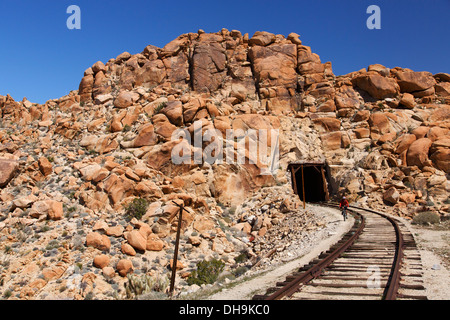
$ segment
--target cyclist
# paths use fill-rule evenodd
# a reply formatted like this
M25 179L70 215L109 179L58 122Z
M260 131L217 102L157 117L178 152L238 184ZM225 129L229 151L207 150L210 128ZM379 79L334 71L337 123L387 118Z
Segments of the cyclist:
M345 196L344 196L341 201L339 205L339 208L343 209L342 210L342 214L344 218L344 222L346 219L346 211L349 206L349 202L347 200Z

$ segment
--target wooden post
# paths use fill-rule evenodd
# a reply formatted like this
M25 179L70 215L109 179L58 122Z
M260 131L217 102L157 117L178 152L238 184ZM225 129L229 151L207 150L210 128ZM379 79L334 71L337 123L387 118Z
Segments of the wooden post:
M327 182L325 174L324 169L325 168L321 167L321 171L323 182L323 186L325 194L325 200L328 201L329 201L329 195L328 191Z
M184 209L184 204L179 205L174 202L173 203L178 206L179 206L180 210L179 211L179 216L177 230L175 248L174 256L172 266L172 271L170 287L169 292L172 297L173 294L174 286L175 282L177 265L177 261L179 244L180 235L182 220L182 213Z
M291 172L291 177L294 193L298 195L297 185L296 180L295 174L296 170L291 166L290 168Z
M305 193L304 178L303 163L301 166L302 182L303 199L303 206L304 210L306 208L305 199Z

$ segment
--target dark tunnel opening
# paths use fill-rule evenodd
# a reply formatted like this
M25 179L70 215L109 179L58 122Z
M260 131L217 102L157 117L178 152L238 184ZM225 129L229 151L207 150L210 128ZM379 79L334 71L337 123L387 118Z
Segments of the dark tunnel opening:
M326 176L325 165L322 163L305 163L301 164L290 164L289 167L291 172L292 186L294 191L303 202L303 194L306 202L316 202L327 201L329 200L328 185Z

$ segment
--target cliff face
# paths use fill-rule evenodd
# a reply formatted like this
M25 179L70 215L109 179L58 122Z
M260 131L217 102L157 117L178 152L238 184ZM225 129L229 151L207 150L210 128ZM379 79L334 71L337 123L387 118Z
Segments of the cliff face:
M432 210L446 217L449 208L450 136L450 75L445 73L433 74L398 67L390 69L378 64L346 75L334 76L330 62L322 63L319 57L293 33L287 37L259 31L252 36L224 29L217 33L191 33L182 35L161 48L149 45L140 54L123 53L105 63L99 61L85 71L78 89L63 97L40 105L24 100L18 103L9 96L0 96L0 107L2 114L0 162L1 210L0 233L14 244L19 234L11 233L17 223L35 231L45 222L55 223L71 237L59 266L49 264L44 280L34 285L44 287L54 279L62 278L74 257L73 250L83 246L88 252L82 259L93 260L96 250L111 251L119 241L152 252L163 252L168 244L165 240L174 233L176 208L171 201L184 202L188 210L183 221L184 232L210 232L222 224L232 227L248 211L243 204L261 188L276 186L289 190L290 184L286 169L289 162L319 160L327 163L330 175L329 188L332 196L347 195L351 200L377 208L384 208L398 215L412 217L419 211ZM243 144L243 164L236 161L205 161L205 149L218 146L205 138L209 129L220 134L220 145L225 146L235 160L240 155L237 137L226 137L227 130L250 132ZM130 224L123 221L124 208L135 198L144 198L151 202L143 219ZM224 237L204 239L214 244L207 250L218 250L231 256L239 254L236 244ZM271 228L271 217L267 212L257 211L264 223L254 230L243 222L237 226L255 237L264 237L261 228ZM267 150L254 159L250 146L261 139L261 132L279 132L267 141ZM193 161L199 154L201 161L175 164L171 155L179 148ZM295 195L292 202L276 197L274 210L296 209ZM56 229L49 235L29 243L43 245L60 236ZM171 136L180 128L189 139L182 144ZM223 219L224 206L238 208L231 219ZM267 161L279 150L279 162ZM34 296L33 289L28 288L23 297ZM215 148L215 157L226 149ZM3 278L10 279L10 273L3 271ZM132 230L140 230L143 241ZM271 167L273 174L261 174ZM130 253L125 246L116 250Z

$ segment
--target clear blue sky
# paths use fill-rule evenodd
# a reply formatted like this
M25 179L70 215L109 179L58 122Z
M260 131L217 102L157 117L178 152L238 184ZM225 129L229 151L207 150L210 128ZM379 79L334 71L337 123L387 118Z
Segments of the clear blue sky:
M344 74L364 68L373 63L380 63L388 67L407 67L416 71L445 72L450 73L450 0L397 0L393 1L367 0L260 1L246 0L210 1L94 0L0 0L0 95L10 94L16 101L26 97L32 102L43 103L47 100L62 97L77 88L85 70L98 60L105 62L123 52L139 53L149 44L161 47L183 33L194 32L201 28L208 32L217 32L223 28L236 29L251 36L256 31L266 31L287 36L291 31L300 34L300 39L322 58L322 62L331 61L335 75ZM381 30L369 30L366 26L366 21L370 15L366 13L367 6L377 4L381 10ZM70 14L66 13L67 7L74 4L81 8L81 30L70 30L65 26Z

